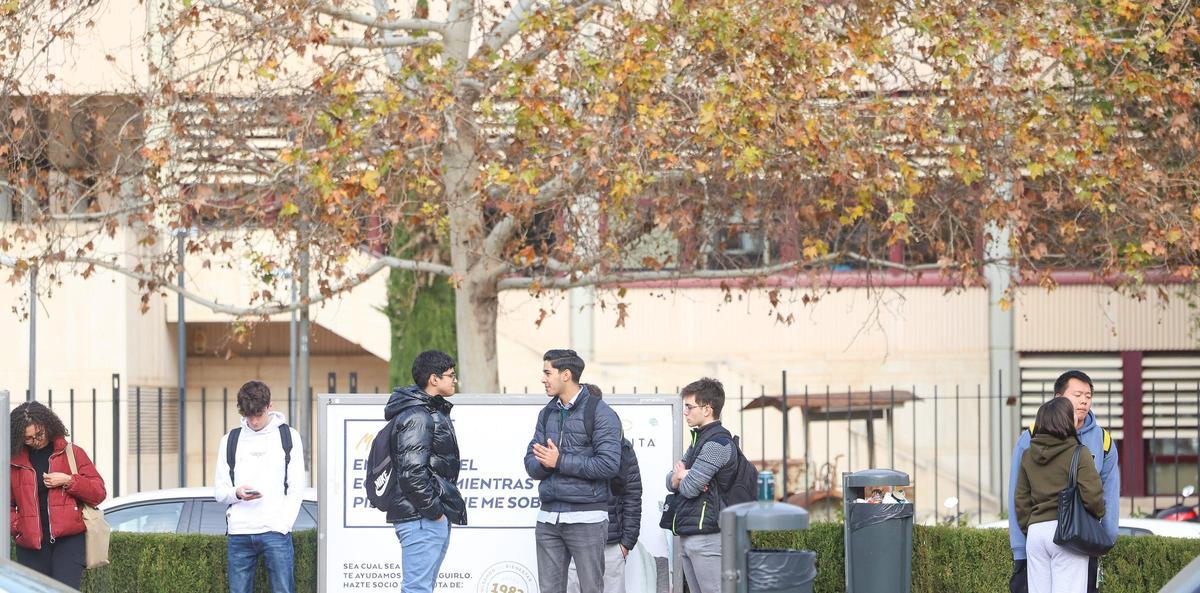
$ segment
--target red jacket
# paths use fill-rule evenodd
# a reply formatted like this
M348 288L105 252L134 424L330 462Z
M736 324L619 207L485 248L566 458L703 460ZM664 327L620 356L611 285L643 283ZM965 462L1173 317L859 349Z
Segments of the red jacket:
M83 449L77 445L73 447L78 473L72 475L73 481L69 487L50 489L48 497L51 539L83 533L85 529L80 502L95 506L101 503L107 495L104 481ZM36 550L42 548L42 536L36 472L31 464L28 446L23 446L10 461L11 494L10 525L17 546ZM67 441L59 436L54 442L48 472L72 473L65 452Z

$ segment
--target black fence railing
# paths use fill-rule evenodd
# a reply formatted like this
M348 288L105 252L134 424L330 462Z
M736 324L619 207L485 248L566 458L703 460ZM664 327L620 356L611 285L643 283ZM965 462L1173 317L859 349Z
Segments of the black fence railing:
M1005 445L1014 442L1040 399L990 394L984 386L916 386L861 389L783 385L770 391L765 386L728 388L722 420L740 439L744 453L761 468L776 472L779 494L809 509L815 519L837 517L842 507L841 473L886 466L910 474L911 485L905 489L922 522L980 523L1004 516L1011 451ZM85 447L109 482L112 495L180 486L212 486L220 438L241 421L236 408L236 386L191 388L185 403L187 428L182 457L178 437L179 394L172 388L122 387L120 376L114 375L111 387L47 390L36 395L60 415L75 440ZM1176 386L1169 390L1146 390L1142 430L1127 427L1120 394L1097 393L1092 407L1101 425L1122 427L1114 430L1114 446L1121 457L1123 475L1141 476L1141 492L1130 491L1131 480L1124 480L1122 514L1146 515L1176 503L1183 486L1200 483L1200 435L1196 428L1200 407L1200 392ZM678 389L608 387L607 393L675 394ZM311 394L303 403L287 394L286 417L295 419L296 405L313 405ZM1126 442L1123 433L1142 433L1140 454ZM306 443L311 469L317 448ZM335 377L321 391L338 392ZM348 385L353 392L360 391L356 375ZM185 467L183 484L178 480L181 457ZM642 467L647 476L660 470ZM365 393L381 393L375 385ZM283 412L284 401L275 404ZM315 422L307 434L315 434Z
M44 397L38 398L55 412L63 422L73 441L84 447L99 471L111 481L109 489L113 496L120 495L120 480L123 461L120 445L120 424L122 400L121 395L121 377L113 373L111 386L103 388L96 387L81 389L46 389ZM33 398L26 389L25 402ZM12 406L20 405L21 401L9 400Z

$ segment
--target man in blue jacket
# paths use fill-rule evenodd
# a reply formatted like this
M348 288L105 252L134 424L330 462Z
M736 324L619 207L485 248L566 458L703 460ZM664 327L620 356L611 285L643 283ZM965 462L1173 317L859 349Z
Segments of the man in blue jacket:
M605 568L604 554L608 533L609 481L618 475L621 461L622 428L618 416L601 398L595 397L579 384L585 362L572 350L551 350L545 353L542 382L551 400L540 413L524 460L528 476L539 481L540 506L535 531L540 593L566 593L569 566L574 559L581 593L602 593Z
M1073 370L1064 373L1055 381L1054 397L1065 397L1071 400L1075 409L1075 417L1079 440L1090 451L1103 484L1105 505L1108 510L1102 520L1102 524L1112 538L1116 537L1118 527L1120 488L1120 478L1117 449L1111 446L1111 438L1107 430L1100 426L1091 410L1093 391L1093 383L1089 376L1081 371ZM1029 430L1023 430L1014 448L1008 492L1008 511L1010 543L1014 560L1014 571L1010 583L1010 593L1023 593L1027 591L1025 535L1021 531L1017 523L1014 500L1018 473L1015 468L1019 467L1023 455L1029 447L1031 436ZM1089 563L1088 593L1096 593L1099 565L1099 558L1091 558Z

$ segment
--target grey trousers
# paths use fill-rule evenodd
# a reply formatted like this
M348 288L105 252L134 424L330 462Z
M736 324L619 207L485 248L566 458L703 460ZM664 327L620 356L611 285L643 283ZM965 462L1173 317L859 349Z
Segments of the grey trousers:
M605 546L608 534L608 519L598 523L561 523L553 524L538 522L535 529L535 535L540 593L566 593L569 566L574 559L577 570L581 593L603 593L603 582L605 567Z
M1030 524L1026 541L1028 593L1087 593L1089 557L1077 553L1054 543L1054 537L1058 522L1056 520Z
M721 533L684 536L680 538L682 551L683 569L690 593L719 593L721 588Z
M625 593L626 589L625 582L625 572L626 560L618 543L605 546L604 562L603 593ZM567 593L581 593L577 572L574 562L569 566Z

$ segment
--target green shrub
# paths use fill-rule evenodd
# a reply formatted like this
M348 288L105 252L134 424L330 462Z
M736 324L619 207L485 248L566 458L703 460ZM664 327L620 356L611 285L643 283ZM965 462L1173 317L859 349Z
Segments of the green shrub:
M224 536L113 533L109 566L84 573L83 593L226 593L226 540ZM915 526L913 546L913 593L1006 593L1012 563L1006 530ZM1105 577L1102 593L1153 593L1200 553L1200 541L1157 537L1122 537L1111 553L1102 561ZM762 532L754 534L754 547L808 549L818 552L815 593L845 593L843 527L840 523L815 523L808 530L787 532ZM317 590L317 540L315 531L293 533L296 561L295 576L297 592L313 593ZM260 566L255 591L269 592L264 569Z
M110 548L110 566L85 571L82 587L83 593L224 593L228 591L226 553L226 537L192 534L149 534L113 533ZM297 592L314 593L317 589L317 557L316 532L311 530L293 533L295 560L295 582ZM265 570L260 561L255 591L270 592Z
M1000 529L982 529L915 526L913 537L913 593L1007 593L1012 564L1007 531ZM1123 537L1101 563L1105 577L1101 593L1154 593L1189 562L1200 554L1200 540L1153 537ZM814 523L808 530L794 532L762 532L754 534L754 547L810 549L817 552L817 577L813 585L815 593L845 593L844 533L842 523Z

